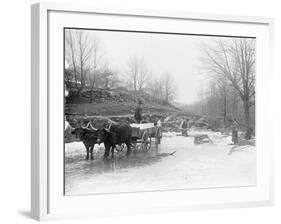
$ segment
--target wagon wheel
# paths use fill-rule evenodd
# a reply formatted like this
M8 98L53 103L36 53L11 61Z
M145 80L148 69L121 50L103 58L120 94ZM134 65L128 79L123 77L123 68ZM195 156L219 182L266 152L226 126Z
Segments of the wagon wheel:
M145 132L143 135L142 139L143 141L141 145L141 149L145 152L149 151L151 147L151 137L150 137L148 132Z

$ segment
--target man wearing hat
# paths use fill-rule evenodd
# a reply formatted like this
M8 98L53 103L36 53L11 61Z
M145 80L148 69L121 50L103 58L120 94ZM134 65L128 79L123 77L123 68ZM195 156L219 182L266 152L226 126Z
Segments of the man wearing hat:
M138 122L136 123L140 123L142 119L142 102L140 99L138 102L138 105L136 109L135 110L135 116L134 114L135 120Z

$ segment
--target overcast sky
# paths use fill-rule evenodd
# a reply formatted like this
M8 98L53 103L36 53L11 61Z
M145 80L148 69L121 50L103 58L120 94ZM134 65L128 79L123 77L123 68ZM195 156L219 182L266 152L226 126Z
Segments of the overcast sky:
M128 63L130 57L135 56L144 59L145 63L154 76L159 76L167 72L173 75L178 88L175 101L184 104L192 104L198 100L198 95L202 87L202 83L204 79L203 75L199 73L200 61L202 53L199 45L211 43L213 39L217 39L220 37L197 36L185 35L163 34L140 33L108 31L104 31L84 30L93 38L98 38L100 43L100 47L103 53L103 58L109 62L111 68L121 73L124 71Z

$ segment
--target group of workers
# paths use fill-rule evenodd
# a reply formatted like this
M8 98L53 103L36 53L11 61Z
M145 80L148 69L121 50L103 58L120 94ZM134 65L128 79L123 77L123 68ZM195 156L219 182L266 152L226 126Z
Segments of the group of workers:
M156 147L158 151L158 144L160 144L162 136L162 125L160 120L156 121L158 122L154 122L155 131ZM238 144L238 128L239 124L235 117L233 120L232 118L232 123L231 127L232 131L232 141L234 145ZM181 122L179 127L183 136L187 137L188 135L189 124L189 120L188 118L184 118ZM143 104L141 100L139 100L138 103L138 105L135 110L135 114L134 116L137 123L140 123L142 120L142 112Z

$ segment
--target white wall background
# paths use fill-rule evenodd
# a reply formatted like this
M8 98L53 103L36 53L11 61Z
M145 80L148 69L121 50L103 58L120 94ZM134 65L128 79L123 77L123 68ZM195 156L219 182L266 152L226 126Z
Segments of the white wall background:
M30 4L37 1L25 0L7 0L1 2L0 13L0 66L0 96L1 101L0 108L0 140L0 223L30 223L35 222L29 218L30 198ZM281 198L280 194L281 184L281 165L280 161L281 155L278 142L280 131L281 118L280 83L280 69L279 64L281 53L280 48L281 28L281 8L276 0L233 0L229 1L219 0L206 1L202 0L172 0L166 1L162 0L105 0L101 1L95 0L72 0L68 1L56 1L103 6L125 8L150 9L176 10L198 12L245 15L276 17L275 32L275 84L276 96L276 103L272 109L272 116L276 116L276 122L270 131L275 142L275 171L276 179L275 183L276 193L275 207L252 208L186 212L187 213L160 214L138 217L106 218L95 220L79 220L79 223L132 223L136 224L143 223L214 223L218 224L223 223L234 224L241 223L281 223ZM60 223L77 223L77 220L58 222Z

